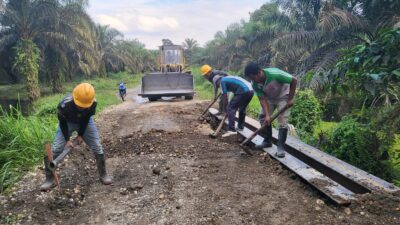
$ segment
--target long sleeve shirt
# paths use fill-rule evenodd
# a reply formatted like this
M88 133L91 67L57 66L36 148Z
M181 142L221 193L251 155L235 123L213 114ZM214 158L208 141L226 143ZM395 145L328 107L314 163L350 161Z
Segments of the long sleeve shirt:
M79 124L78 136L82 136L85 131L91 116L95 115L97 103L96 101L92 104L90 108L84 109L78 109L74 102L72 97L68 96L63 99L59 104L57 108L58 112L57 113L60 128L66 141L70 138L68 130L68 123L74 123Z
M216 85L214 85L213 80L213 78L217 75L224 77L229 76L229 74L227 72L219 70L213 70L212 69L211 74L208 78L208 79L214 86L214 97L217 97L218 92L218 88L220 88Z

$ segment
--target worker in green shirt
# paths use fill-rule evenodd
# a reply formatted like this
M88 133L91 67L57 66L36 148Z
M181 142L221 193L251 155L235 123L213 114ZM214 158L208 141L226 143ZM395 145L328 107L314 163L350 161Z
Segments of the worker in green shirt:
M245 66L245 75L251 80L254 91L258 97L262 108L260 114L259 119L261 124L269 124L261 133L265 137L263 143L255 147L259 149L270 147L272 147L272 136L271 115L275 109L281 110L287 104L289 107L293 105L293 100L297 84L297 79L288 73L277 68L269 68L261 69L257 63L252 62ZM278 150L276 155L279 157L284 157L285 153L284 146L286 141L288 130L288 118L290 114L290 110L289 109L278 116L279 127L278 144Z

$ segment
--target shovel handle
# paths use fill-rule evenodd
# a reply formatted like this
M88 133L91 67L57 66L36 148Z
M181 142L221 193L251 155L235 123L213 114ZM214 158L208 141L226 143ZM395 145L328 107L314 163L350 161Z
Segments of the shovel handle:
M202 113L199 118L200 120L209 109L210 107L211 109L211 107L217 100L221 95L221 93L219 93L216 98L212 101Z
M247 145L258 133L266 127L268 126L268 124L264 124L254 132L253 133L250 137L243 141L240 145L243 146ZM276 113L271 117L271 123L281 114L287 110L291 106L286 105L282 108Z
M218 135L222 128L227 118L227 114L225 114L219 125L217 129L212 136L215 137Z
M71 152L72 148L70 147L64 147L63 151L62 152L57 158L52 160L49 164L49 168L51 171L55 171L59 165L67 155ZM75 146L78 144L76 138L72 138L72 142L74 145Z

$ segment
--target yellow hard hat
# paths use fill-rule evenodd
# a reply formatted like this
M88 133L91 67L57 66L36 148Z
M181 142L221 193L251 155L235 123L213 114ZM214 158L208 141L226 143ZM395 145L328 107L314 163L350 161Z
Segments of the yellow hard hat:
M73 95L74 103L78 106L84 108L88 108L93 104L95 96L95 91L92 85L88 83L81 83L75 87L73 91Z
M212 67L206 64L202 66L201 69L201 73L203 76L210 72L212 69Z

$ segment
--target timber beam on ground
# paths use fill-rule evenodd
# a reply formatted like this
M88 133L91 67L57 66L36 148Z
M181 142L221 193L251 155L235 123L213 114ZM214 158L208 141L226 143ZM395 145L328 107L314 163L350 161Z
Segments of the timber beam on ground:
M400 191L400 189L392 184L336 158L291 136L288 136L285 147L286 151L286 156L282 158L275 157L276 149L275 145L271 148L266 148L263 150L318 190L324 195L339 205L347 205L360 194L370 193L375 191L392 192ZM245 128L238 133L246 138L250 136L254 131L260 127L259 122L249 117L246 117ZM252 140L252 144L258 144L263 141L263 137L258 135ZM277 144L278 131L273 128L273 143ZM209 110L210 115L216 118L217 110L211 107Z

